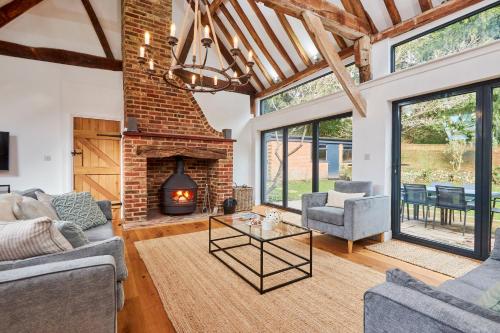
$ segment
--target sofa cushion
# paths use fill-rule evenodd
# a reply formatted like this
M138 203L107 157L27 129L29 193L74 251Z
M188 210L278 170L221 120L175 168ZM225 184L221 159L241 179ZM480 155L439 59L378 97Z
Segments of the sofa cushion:
M89 241L87 237L83 231L79 226L72 222L66 221L53 221L55 225L61 233L69 242L73 247L73 248L77 248L81 246L85 245L89 243Z
M472 302L467 301L430 286L421 281L398 269L394 269L386 272L386 278L387 282L391 282L404 287L417 291L422 294L448 304L465 311L486 318L500 324L500 314L487 308L484 308Z
M36 192L39 192L44 193L44 191L38 188L31 188L26 190L17 192L19 195L29 197L35 199L37 199Z
M53 196L42 192L37 191L36 193L36 197L38 201L39 201L43 204L57 216L56 219L58 219L57 211L55 209L52 203Z
M462 282L459 280L449 280L440 285L437 289L441 291L445 292L461 299L471 302L475 302L483 295L484 291L480 289Z
M71 245L58 230L49 218L44 217L38 219L19 221L14 223L10 222L0 222L0 261L9 260L15 260L24 259L37 256L65 251L73 248Z
M490 288L498 282L500 281L500 262L496 260L488 259L481 265L458 279L462 282L475 287L484 291Z
M345 201L349 199L363 198L362 197L366 194L364 193L348 193L338 192L333 190L329 190L331 191L328 191L328 196L326 206L331 207L344 208Z
M114 234L111 222L106 223L106 224L91 228L84 231L85 234L87 238L90 242L94 242L108 239L114 237Z
M500 312L500 282L498 282L482 294L482 296L478 299L476 303L481 306L497 312Z
M0 221L5 221L10 222L15 221L17 220L15 214L14 216L13 207L16 200L20 200L19 197L12 193L8 194L1 194L0 197Z
M74 192L56 196L52 199L52 203L56 210L60 219L61 220L74 222L84 230L100 225L105 224L108 222L105 216L89 192L85 192L77 193Z
M308 218L319 221L339 226L344 226L344 209L335 207L313 207L307 209Z
M365 193L366 197L374 195L373 194L373 189L372 182L368 181L349 181L337 180L334 186L334 190L339 191L337 192L352 193Z
M48 207L43 203L37 200L30 197L24 196L14 203L13 207L13 211L15 215L18 220L25 220L34 219L42 217L47 217L55 221L58 217L53 208L52 209Z

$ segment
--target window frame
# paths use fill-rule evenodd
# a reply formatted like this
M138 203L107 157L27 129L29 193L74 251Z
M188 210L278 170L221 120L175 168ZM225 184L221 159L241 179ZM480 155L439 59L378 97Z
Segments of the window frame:
M397 47L410 42L417 39L452 25L465 19L466 19L500 5L500 1L497 1L466 14L427 30L409 38L403 40L395 44L391 45L390 56L390 72L393 73L397 72L395 69L395 65L396 58L395 53ZM414 66L400 70L400 71L414 67ZM436 60L433 59L429 61ZM437 59L441 58L436 58Z
M278 92L269 96L267 96L259 100L259 116L260 116L283 110L284 109L281 109L271 112L263 114L262 111L262 102L266 100L287 92L294 89L309 83L320 79L328 75L333 74L333 71L329 71L325 73L296 85L294 85ZM351 62L344 66L346 67L355 66L355 62ZM297 104L300 105L302 104Z
M288 145L288 129L291 128L310 124L312 127L312 143L313 147L312 152L312 192L319 192L319 124L324 121L353 117L353 112L347 112L342 114L296 123L290 124L270 129L260 131L260 136L261 140L260 147L260 196L261 204L264 205L296 213L301 213L301 210L288 207L288 159L287 155ZM266 146L265 136L267 133L281 130L283 134L283 150L282 154L283 158L282 191L282 205L277 205L272 203L266 202L265 197L266 187L266 168L267 164L266 155Z

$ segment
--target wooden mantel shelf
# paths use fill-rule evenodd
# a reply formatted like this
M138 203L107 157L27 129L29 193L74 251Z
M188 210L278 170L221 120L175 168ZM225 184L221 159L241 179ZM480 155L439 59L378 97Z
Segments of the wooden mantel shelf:
M217 137L196 136L192 135L188 135L166 134L157 133L143 132L123 132L123 136L146 137L154 137L163 138L176 139L193 140L204 141L227 142L236 142L236 140Z

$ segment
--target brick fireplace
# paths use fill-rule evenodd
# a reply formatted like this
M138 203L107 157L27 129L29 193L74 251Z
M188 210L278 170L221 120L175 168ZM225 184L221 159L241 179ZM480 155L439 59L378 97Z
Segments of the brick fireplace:
M159 191L162 184L176 169L175 156L183 156L185 164L185 171L198 185L198 195L197 206L199 211L204 197L206 183L209 187L211 207L221 206L223 201L232 195L233 169L233 140L225 139L222 134L211 127L203 112L191 93L170 87L159 80L151 79L143 73L137 61L138 51L142 41L144 31L152 32L152 46L155 50L157 67L165 68L170 61L170 54L165 47L168 27L171 20L171 0L123 0L122 47L125 118L134 117L138 120L139 132L125 132L123 139L123 199L125 223L140 222L146 221L149 213L159 209Z

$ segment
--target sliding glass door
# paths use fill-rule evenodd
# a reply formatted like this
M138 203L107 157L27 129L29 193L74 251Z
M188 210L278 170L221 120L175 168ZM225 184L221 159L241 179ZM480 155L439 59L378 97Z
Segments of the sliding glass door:
M490 244L490 223L495 228L496 224L500 225L500 180L497 186L496 172L500 173L500 130L500 112L498 108L499 90L489 83L480 84L395 102L393 122L394 131L393 140L393 184L392 188L393 206L392 220L394 237L478 258L486 258ZM495 207L499 208L495 215Z
M298 212L303 208L301 198L303 194L320 191L326 191L333 188L336 179L350 179L352 166L352 118L350 113L345 115L288 126L263 132L262 137L262 190L261 197L262 203L280 207Z

